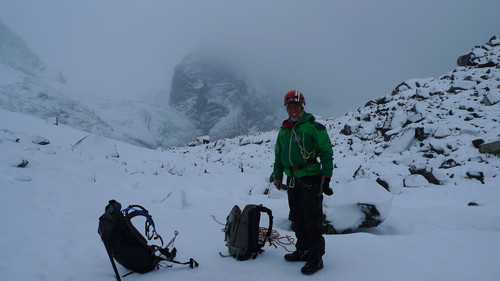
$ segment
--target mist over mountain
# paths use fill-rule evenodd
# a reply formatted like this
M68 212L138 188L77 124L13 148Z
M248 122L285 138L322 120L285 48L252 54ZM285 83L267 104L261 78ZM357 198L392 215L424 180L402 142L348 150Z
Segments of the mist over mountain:
M93 132L107 136L112 136L112 129L90 109L63 92L65 80L62 74L51 71L25 43L20 37L15 34L6 26L0 22L0 107L12 111L32 115L44 119L55 117L62 123L86 131Z
M172 85L171 105L151 105L144 102L102 99L83 94L85 89L72 89L66 82L62 73L51 70L26 44L22 39L0 22L0 107L11 111L33 115L43 119L53 118L62 124L86 131L149 148L166 148L185 145L201 136L207 136L213 140L272 129L276 118L270 108L270 104L267 100L265 91L256 88L235 66L223 63L212 57L190 55L177 67Z
M22 38L21 38L14 33L5 25L0 20L0 62L9 66L16 70L23 72L25 74L32 76L43 72L47 69L46 65L42 62L36 54L31 51Z
M66 85L62 74L50 70L24 42L25 41L0 22L0 107L12 111L36 116L43 119L54 118L61 124L149 148L166 148L185 145L206 134L213 141L224 138L267 131L277 128L276 122L277 118L271 106L268 95L246 76L242 68L220 56L195 53L188 55L175 69L171 90L169 105L154 106L141 102L108 100L88 97ZM326 122L331 127L342 121L342 133L349 136L350 150L361 149L366 151L366 139L376 143L375 153L380 153L397 140L409 141L404 148L397 146L402 151L411 148L416 134L419 146L417 153L424 151L427 159L447 157L455 150L448 141L445 145L442 137L429 142L428 136L440 135L456 137L455 143L472 137L495 142L498 138L498 127L485 128L484 124L498 124L499 78L498 72L499 58L499 39L495 36L484 45L474 47L471 52L457 58L458 68L440 78L410 79L398 85L392 93L373 101L343 117ZM435 157L430 157L435 150L441 152ZM445 126L440 122L450 122L454 122ZM430 114L440 118L430 119Z
M266 92L261 89L256 89L248 78L238 69L222 57L198 53L194 53L187 56L175 69L172 81L169 104L193 119L203 134L208 135L215 140L226 137L232 137L244 134L266 131L276 128L276 117Z

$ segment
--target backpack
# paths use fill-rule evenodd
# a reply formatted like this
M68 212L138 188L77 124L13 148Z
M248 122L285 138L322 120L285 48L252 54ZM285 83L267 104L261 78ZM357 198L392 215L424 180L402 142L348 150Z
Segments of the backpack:
M225 234L225 241L228 248L229 254L239 260L246 260L250 258L255 259L259 253L263 252L262 248L267 240L271 243L270 237L272 230L273 218L271 210L261 205L247 204L243 211L236 205L233 207L228 216L224 230ZM260 216L263 211L269 215L269 226L263 237L259 237L260 233L259 225L260 221Z
M105 212L99 219L98 233L101 237L113 267L117 280L120 281L120 276L116 267L114 260L133 272L146 273L159 268L161 261L167 261L182 264L187 264L192 268L199 265L192 257L189 262L179 262L174 260L177 252L176 247L169 251L168 247L174 242L178 232L176 231L173 239L163 248L163 238L156 233L154 221L148 211L144 207L137 205L131 205L127 208L123 209L120 203L112 199L105 208ZM145 234L146 238L140 234L130 220L137 216L142 216L146 218L145 227ZM148 241L152 239L159 239L161 246L153 245L148 245Z

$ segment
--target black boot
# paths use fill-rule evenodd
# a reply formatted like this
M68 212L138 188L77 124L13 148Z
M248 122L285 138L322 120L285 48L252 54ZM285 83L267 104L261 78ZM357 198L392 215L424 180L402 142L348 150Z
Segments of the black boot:
M321 257L317 258L313 258L309 259L303 267L302 266L301 272L308 275L312 274L323 268L323 262Z
M308 251L301 250L297 250L293 252L285 255L284 258L285 260L293 262L298 261L307 261L308 259Z

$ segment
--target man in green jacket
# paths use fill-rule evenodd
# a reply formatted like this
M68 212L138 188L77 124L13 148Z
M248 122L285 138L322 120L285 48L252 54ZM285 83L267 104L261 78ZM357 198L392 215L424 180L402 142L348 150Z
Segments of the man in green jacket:
M289 118L284 121L279 131L275 147L275 159L273 172L276 188L281 189L285 187L282 183L284 172L287 176L288 198L290 211L289 218L292 222L292 227L297 238L296 251L285 255L285 261L307 261L300 271L305 274L312 274L324 267L322 257L325 252L325 242L322 235L323 213L322 204L324 193L330 196L333 192L329 185L333 169L333 152L331 143L325 126L316 122L313 115L304 111L305 99L301 92L294 90L285 93L284 102Z

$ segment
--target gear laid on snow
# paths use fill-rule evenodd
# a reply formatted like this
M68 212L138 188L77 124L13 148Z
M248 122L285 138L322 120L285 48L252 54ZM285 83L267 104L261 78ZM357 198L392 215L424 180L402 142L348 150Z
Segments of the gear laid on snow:
M155 270L163 265L159 264L163 261L188 265L192 268L199 265L192 257L188 262L181 262L174 260L177 252L176 248L169 249L173 244L178 233L176 230L175 235L167 245L163 248L163 239L156 231L154 222L148 211L144 207L137 205L131 205L127 208L123 209L120 203L114 200L110 200L103 215L99 219L98 232L103 242L114 270L117 280L120 281L120 276L114 261L115 260L123 266L133 272L146 273ZM141 235L132 223L131 219L137 216L141 216L146 218L145 227L145 237ZM153 245L148 245L148 241L153 239L161 241L161 246Z
M230 212L226 220L226 224L224 229L226 246L228 247L229 255L234 257L238 260L246 260L250 258L255 259L259 253L263 252L262 248L267 240L271 243L270 236L272 232L273 218L271 210L261 205L247 204L242 212L239 206L235 205ZM267 228L267 232L261 235L259 228L261 213L267 213L269 220L269 227ZM220 255L226 257L221 252Z

